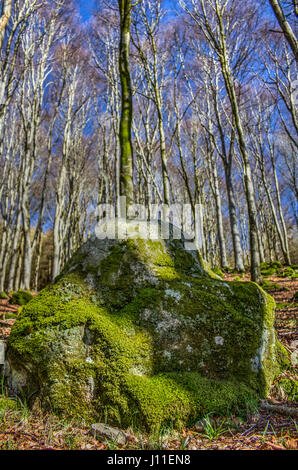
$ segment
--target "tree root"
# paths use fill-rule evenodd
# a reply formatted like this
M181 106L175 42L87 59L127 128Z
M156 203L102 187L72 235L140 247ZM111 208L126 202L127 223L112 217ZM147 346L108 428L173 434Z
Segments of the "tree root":
M282 415L285 415L293 417L298 417L298 408L290 407L289 407L285 405L279 405L271 404L267 402L262 402L261 401L260 408L268 411L272 411L278 413Z

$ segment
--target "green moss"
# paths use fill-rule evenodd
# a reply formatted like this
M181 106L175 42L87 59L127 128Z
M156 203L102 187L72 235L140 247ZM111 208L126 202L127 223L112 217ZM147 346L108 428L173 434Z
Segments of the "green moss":
M6 293L2 291L1 293L0 291L0 298L1 300L5 300L9 298L9 297Z
M278 270L277 269L273 267L268 267L270 268L261 270L261 273L263 277L267 277L272 276L277 273Z
M23 290L20 290L16 292L13 292L9 303L22 306L28 304L26 303L30 302L33 297L31 293Z
M280 269L282 268L282 264L278 261L275 261L271 263L270 262L270 266L273 268Z
M5 313L5 316L6 320L11 319L16 319L16 318L18 314L19 313Z
M223 278L224 275L220 268L216 267L214 267L213 270L214 273L221 278Z
M298 380L290 378L280 378L278 382L278 387L282 390L282 394L286 396L288 400L296 402L298 401Z
M283 272L283 277L292 277L295 273L295 272L291 267L287 267Z
M7 397L3 396L0 395L0 413L6 412L7 411L16 410L17 408L17 402L14 400Z
M169 425L179 428L187 423L190 425L195 423L198 418L203 416L210 412L221 415L227 413L231 410L236 410L242 408L255 396L251 390L243 384L224 381L209 380L194 372L186 372L182 373L177 373L159 374L153 377L147 377L129 376L126 382L129 395L133 403L132 409L139 409L139 421L150 430L158 428L162 425Z
M268 263L266 262L260 263L260 266L261 272L264 272L268 270L272 270L272 274L274 274L274 272L278 272L282 267L282 264L278 261L273 261L275 262Z
M298 302L293 301L291 302L285 302L277 303L276 308L276 310L282 310L290 307L291 308L298 308Z
M262 262L261 264L260 262L260 267L261 271L264 270L268 269L270 266L270 264L266 262Z
M271 282L267 280L264 280L262 284L262 288L266 291L280 290L283 287L279 284L274 282Z
M69 274L53 286L49 286L41 292L39 296L33 299L29 306L24 307L21 317L16 323L9 338L10 354L18 362L29 360L33 367L39 370L39 376L28 385L28 396L37 388L41 388L45 379L50 386L42 392L45 401L56 412L85 417L104 412L105 406L114 402L108 398L107 387L112 388L114 397L121 397L119 377L128 372L133 367L140 367L141 370L150 369L150 338L134 324L125 311L121 315L116 317L104 309L94 304L90 299L90 291L87 284L77 274ZM63 332L78 328L82 325L86 325L93 338L93 344L89 354L97 359L91 364L86 364L84 352L79 349L80 334L77 330L77 345L72 337L71 339L74 349L69 351L69 360L62 364L59 357L61 353L60 345L55 343L55 337ZM90 403L90 408L86 413L85 395L82 391L91 377L96 377L103 381L102 390L104 397L95 403ZM148 294L143 292L143 303L148 298ZM63 337L67 347L68 338ZM46 358L48 362L44 364Z
M291 368L291 363L288 352L280 342L278 341L276 345L275 351L277 362L275 372L275 376L276 376L280 373Z
M261 263L260 267L261 269L261 273L263 277L267 277L271 276L276 275L280 277L283 277L283 274L281 270L283 266L282 265L280 262L276 261L269 263Z
M298 398L298 382L297 378L292 376L288 376L287 374L283 373L276 378L273 384L271 390L271 394L281 400L286 400L290 401L297 402Z
M49 371L48 379L51 383L50 392L50 396L44 395L45 404L49 398L48 407L52 408L55 413L70 418L78 418L90 421L96 415L96 411L90 395L89 403L87 398L93 385L95 376L95 372L93 367L85 362L76 358L69 360L66 364L55 362Z
M200 254L199 256L200 262L203 267L205 272L210 278L215 279L221 279L219 278L221 277L216 274L214 272L211 268L210 264L205 260L203 258Z
M129 240L126 242L129 249L137 255L147 265L149 264L161 266L167 266L174 267L175 265L174 261L168 252L165 242L161 240L151 240L138 239L134 240Z
M128 248L133 252L138 259L150 268L151 272L160 279L165 280L171 280L180 278L179 272L176 269L175 263L164 241L158 240L159 241L138 239L136 240L129 240L127 243ZM194 261L188 253L185 253L185 257L177 262L180 268L184 271L188 269L194 265Z

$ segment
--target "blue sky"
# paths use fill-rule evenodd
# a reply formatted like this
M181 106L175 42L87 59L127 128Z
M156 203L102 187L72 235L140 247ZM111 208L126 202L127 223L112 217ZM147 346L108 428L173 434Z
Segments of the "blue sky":
M91 11L95 4L95 0L78 0L79 7L81 16L82 16L83 21L85 21L89 19L91 14L90 12Z
M80 13L82 17L83 21L87 21L90 17L92 13L91 11L94 7L96 2L96 0L77 0L79 5ZM164 3L164 7L166 6L173 9L175 2L174 0L165 0Z

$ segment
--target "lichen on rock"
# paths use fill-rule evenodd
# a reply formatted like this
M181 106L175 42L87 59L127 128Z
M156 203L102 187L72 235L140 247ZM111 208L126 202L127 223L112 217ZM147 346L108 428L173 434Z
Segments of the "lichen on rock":
M235 282L227 283L206 271L199 253L184 250L183 240L147 240L136 237L119 240L92 238L76 252L57 279L24 307L12 330L9 338L5 373L9 387L17 393L21 389L32 404L37 397L44 407L62 415L79 416L87 420L108 418L110 424L130 425L136 422L150 429L163 423L179 426L209 412L220 413L241 408L250 400L258 396L265 396L275 375L280 372L286 352L276 340L273 326L275 301L254 283Z

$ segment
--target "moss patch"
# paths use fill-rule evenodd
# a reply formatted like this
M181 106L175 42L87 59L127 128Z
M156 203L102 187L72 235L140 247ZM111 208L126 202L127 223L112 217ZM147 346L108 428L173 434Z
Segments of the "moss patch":
M294 379L287 378L283 378L278 381L278 387L282 390L282 394L287 397L287 399L291 401L296 402L298 401L298 381Z
M127 379L127 389L132 401L132 406L134 410L138 410L138 420L146 427L150 429L158 428L162 425L174 426L176 429L186 424L193 425L197 419L211 412L220 415L241 409L252 399L255 398L255 394L247 387L243 384L224 381L209 380L193 372L185 372L183 373L177 373L159 374L151 378L146 377L130 376ZM133 421L133 415L130 419Z
M11 399L0 395L0 413L2 413L11 410L16 410L17 408L17 404L16 400Z
M215 267L212 269L215 274L221 278L223 278L224 275L220 268L216 267Z
M18 290L20 291L14 292L12 294L9 303L22 306L27 304L33 297L31 293L23 290Z
M271 282L267 280L264 280L262 284L262 289L266 291L271 291L278 290L282 289L282 286L280 284L273 282Z

